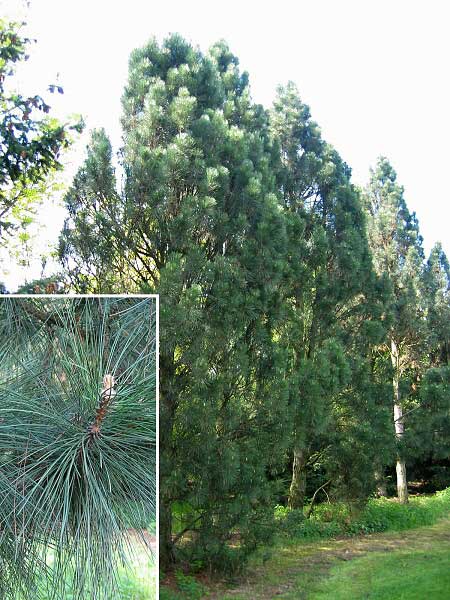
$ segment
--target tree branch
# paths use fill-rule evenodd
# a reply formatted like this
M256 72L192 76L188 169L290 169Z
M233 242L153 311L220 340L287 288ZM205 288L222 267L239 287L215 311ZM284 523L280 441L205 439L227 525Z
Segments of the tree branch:
M306 518L310 518L310 517L312 513L316 498L318 492L325 488L326 486L330 484L332 480L330 479L318 488L314 493L309 507L306 512Z

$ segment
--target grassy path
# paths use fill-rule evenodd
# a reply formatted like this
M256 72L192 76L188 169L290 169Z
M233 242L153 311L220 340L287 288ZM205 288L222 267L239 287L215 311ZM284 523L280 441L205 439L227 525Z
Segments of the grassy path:
M407 531L368 535L360 537L314 542L307 544L292 543L274 548L272 555L259 557L248 572L246 578L235 587L217 586L207 598L211 600L269 600L273 599L294 600L357 600L361 599L386 600L443 600L450 599L450 518L445 518L432 526L419 528Z

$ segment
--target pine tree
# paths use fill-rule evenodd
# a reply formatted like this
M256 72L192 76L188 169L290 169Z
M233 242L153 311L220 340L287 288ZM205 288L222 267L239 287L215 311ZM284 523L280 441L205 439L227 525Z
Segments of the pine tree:
M105 192L106 203L95 220L79 211L68 220L62 239L61 255L83 267L69 270L76 289L120 288L120 279L106 283L98 268L103 258L93 242L86 251L85 239L77 238L77 231L88 227L91 239L105 239L105 230L115 238L108 264L124 264L123 272L138 289L155 291L161 295L160 498L160 560L165 567L183 553L213 568L240 567L247 552L270 534L271 496L267 472L275 468L282 453L282 427L286 418L282 354L274 333L280 321L279 285L285 250L285 231L272 165L279 155L269 136L266 111L251 101L246 73L240 74L237 59L223 42L214 45L206 56L175 34L159 46L154 40L131 55L129 81L123 97L124 167L125 179L123 194ZM89 191L75 192L83 207L93 204L95 195L89 182ZM237 528L240 536L239 550L231 551L230 539ZM182 519L181 531L173 535L174 517Z
M127 274L130 262L126 254L121 252L124 246L123 237L127 235L122 226L124 208L122 198L118 192L115 171L112 165L112 151L111 144L104 130L92 131L85 162L78 171L65 197L67 215L59 245L59 254L69 285L73 284L79 293L90 292L101 293L112 290L116 286L121 291L129 289L134 283L133 274Z
M408 494L405 459L402 455L402 442L404 434L404 420L403 415L405 399L402 395L402 379L408 372L419 369L421 353L426 338L424 320L424 308L421 302L423 282L423 257L422 242L416 217L408 211L403 195L403 188L397 184L395 171L385 158L380 158L375 169L371 173L371 178L365 193L367 212L367 230L375 268L380 277L386 277L391 287L392 298L390 304L392 323L389 333L388 350L392 366L393 414L395 433L398 443L398 455L396 464L398 497L400 502L404 503L408 502Z
M288 312L284 334L284 343L289 350L290 396L293 424L293 470L289 498L291 508L303 507L306 485L306 465L316 440L322 438L332 421L332 405L335 397L348 383L350 376L345 349L339 341L346 320L359 313L363 313L374 282L364 225L364 219L357 192L350 182L350 170L331 146L323 141L318 127L311 119L309 109L301 101L294 85L290 84L285 88L280 88L271 115L272 134L280 145L281 161L279 176L288 230L288 261L286 266L283 292Z
M417 433L409 442L409 451L419 469L426 469L438 477L438 484L442 487L449 484L448 473L448 461L450 430L450 364L449 360L450 336L450 274L449 263L440 243L436 243L432 249L425 266L424 279L424 302L426 309L427 339L427 349L424 358L424 368L420 380L414 383L417 390L417 408L411 415L411 428Z
M0 303L0 336L2 341L0 394L1 402L0 438L1 489L0 526L1 597L6 599L47 597L84 599L89 598L105 600L117 596L117 568L119 563L129 564L129 541L127 530L133 528L140 532L155 519L156 492L155 469L156 438L155 407L156 358L155 303L152 299L91 298L67 299L56 296L50 299L3 298Z
M425 279L425 296L428 327L431 335L430 340L432 349L430 360L432 366L450 365L450 267L446 256L439 242L432 249L425 268L424 281Z

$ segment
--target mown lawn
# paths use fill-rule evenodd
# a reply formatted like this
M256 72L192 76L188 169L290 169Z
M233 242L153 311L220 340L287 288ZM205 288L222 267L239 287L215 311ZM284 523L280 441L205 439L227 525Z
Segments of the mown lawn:
M317 586L316 591L310 595L311 600L323 600L331 598L335 600L363 599L384 600L442 600L450 597L450 530L448 541L442 542L436 541L433 547L426 550L414 549L393 552L393 554L371 553L366 556L332 568L330 576Z

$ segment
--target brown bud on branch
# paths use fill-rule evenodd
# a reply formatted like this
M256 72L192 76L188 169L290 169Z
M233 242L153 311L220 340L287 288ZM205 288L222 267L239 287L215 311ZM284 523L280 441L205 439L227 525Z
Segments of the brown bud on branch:
M102 424L109 408L116 394L116 390L114 389L115 381L114 376L110 374L105 374L103 381L103 387L101 391L99 404L96 410L95 419L89 427L88 432L91 439L98 437L100 434Z

